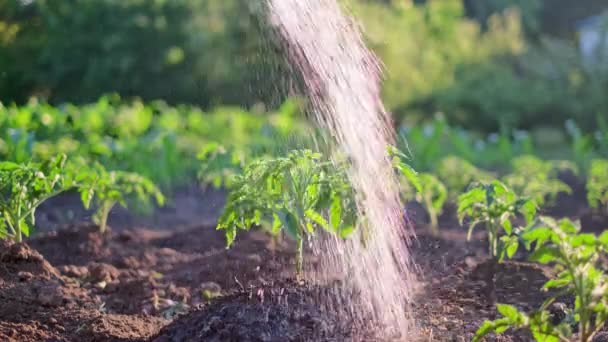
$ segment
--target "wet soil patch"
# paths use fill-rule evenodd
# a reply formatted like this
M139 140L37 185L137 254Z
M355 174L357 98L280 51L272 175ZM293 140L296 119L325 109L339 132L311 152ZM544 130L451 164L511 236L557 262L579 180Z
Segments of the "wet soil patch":
M385 339L377 335L383 330L370 321L363 323L348 320L348 316L325 308L333 288L302 285L292 282L255 288L215 301L165 327L153 341L159 342L216 341L355 341L381 341Z

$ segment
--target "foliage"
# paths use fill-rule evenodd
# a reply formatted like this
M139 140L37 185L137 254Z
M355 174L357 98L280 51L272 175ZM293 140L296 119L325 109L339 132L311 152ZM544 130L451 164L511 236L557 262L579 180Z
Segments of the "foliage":
M456 127L448 125L443 116L438 115L431 121L420 125L400 127L398 145L402 151L408 151L412 156L412 165L419 171L432 171L436 169L443 158L452 155L457 156L477 166L487 168L497 168L501 169L508 166L512 158L519 155L536 153L532 139L528 133L524 131L503 129L498 133L494 133L484 136L474 131L469 131Z
M405 200L415 200L423 205L429 215L430 221L429 227L432 234L436 236L439 234L438 218L441 214L448 195L445 185L436 177L432 174L428 173L416 173L411 169L400 165L396 168L400 171L402 177L401 186L401 192Z
M516 54L522 51L525 45L521 32L520 17L513 11L495 14L489 21L488 29L484 32L478 23L465 17L465 9L462 0L435 0L417 4L413 1L352 1L346 1L366 28L367 42L381 58L387 70L388 77L383 90L384 99L390 109L397 114L413 114L428 115L425 98L437 90L453 86L457 70L461 64L482 62L498 56Z
M483 24L486 24L488 20L493 14L502 12L508 9L513 8L517 9L522 17L522 24L526 32L530 35L536 35L540 33L540 16L543 3L542 0L469 0L465 2L468 14Z
M544 161L532 155L523 155L512 160L512 172L504 177L504 183L512 189L518 194L534 200L539 206L543 206L548 199L551 205L559 193L571 193L572 189L566 184L558 179L558 169L555 163Z
M245 156L244 154L238 152L234 149L229 150L217 143L209 143L200 151L197 157L201 162L201 167L198 174L199 181L204 185L210 184L217 189L222 187L231 188L235 176L242 172Z
M107 229L107 222L108 216L112 208L117 204L127 207L128 200L136 201L140 204L146 206L151 206L151 198L159 205L164 205L165 199L161 192L152 181L138 174L129 172L119 171L108 171L100 164L96 163L92 168L86 171L87 175L87 185L81 191L83 203L89 203L92 198L96 208L93 218L95 223L99 225L99 229L103 234Z
M33 94L48 96L53 102L74 101L90 101L109 91L114 91L126 96L138 96L148 100L161 98L173 103L189 103L207 106L217 103L250 105L260 100L272 100L281 78L282 63L262 28L261 17L252 12L248 0L216 0L197 2L182 0L170 1L148 0L80 0L71 2L7 0L11 10L7 19L17 30L0 50L0 61L6 59L6 77L0 78L0 91L0 101L24 101ZM17 84L18 89L10 89Z
M61 155L41 163L33 163L19 164L5 161L0 163L0 238L8 238L20 243L24 237L29 236L35 223L35 213L37 208L48 199L57 195L78 185L78 181L82 179L82 174L75 173L76 170L70 170L66 165L66 155ZM88 199L83 198L84 203L88 204Z
M353 191L343 167L324 159L320 154L305 150L291 151L286 157L273 158L263 157L250 162L244 169L242 174L235 177L223 212L218 221L218 229L225 231L228 246L232 245L239 230L249 230L252 225L259 225L265 222L271 222L273 233L278 233L282 230L295 239L297 244L296 271L299 277L302 275L303 255L303 239L315 233L317 227L345 239L355 229L357 214Z
M578 46L570 42L542 38L536 46L530 46L516 54L482 61L471 60L462 62L455 68L451 84L444 87L438 87L423 100L419 100L427 110L443 111L448 121L452 124L486 132L496 131L504 127L512 129L530 129L553 124L561 129L560 124L573 117L585 133L593 132L597 126L597 113L605 113L608 103L603 95L608 83L608 69L600 63L596 66L585 61L578 50ZM551 124L545 120L549 114L553 120Z
M448 196L447 190L444 184L436 177L432 174L428 173L418 173L405 162L407 156L392 146L389 149L389 154L392 158L392 163L394 167L399 173L401 177L400 183L401 187L401 193L405 200L415 200L422 204L428 213L430 220L429 228L433 235L438 235L438 216L442 214L443 208Z
M541 226L526 231L522 236L528 248L535 245L529 260L545 264L552 264L557 272L556 277L546 282L543 288L557 290L556 294L549 298L537 312L527 315L518 311L515 307L502 304L498 306L499 312L504 316L498 320L485 322L476 333L475 341L492 332L501 333L510 327L517 328L525 328L530 329L537 341L551 341L568 340L572 335L571 322L578 325L578 340L582 342L591 341L593 337L603 326L608 317L608 279L599 264L602 257L608 249L608 231L598 237L592 234L580 233L580 226L566 218L559 221L544 217L541 221ZM575 299L574 309L568 315L567 319L556 325L552 324L547 308L557 297L564 295L573 295Z
M586 187L587 191L587 199L591 208L602 208L608 212L608 160L604 159L596 159L591 162L591 166L587 178L587 183Z
M457 210L459 219L462 225L465 218L470 219L468 237L469 240L475 227L479 224L484 224L488 232L489 254L494 258L500 261L506 256L511 257L517 250L519 242L511 222L518 214L522 214L527 224L532 221L536 213L536 203L529 199L517 196L514 192L501 182L496 180L489 183L476 185L459 197ZM504 236L500 236L502 229Z
M440 161L436 170L437 175L442 182L446 185L450 199L456 200L458 195L463 191L471 184L477 181L484 182L490 182L494 177L487 172L481 170L462 158L457 156L452 155L444 158Z
M0 156L5 160L24 162L31 160L45 160L59 153L97 160L109 169L120 170L137 173L150 179L166 191L191 182L200 166L196 156L208 145L217 143L230 150L238 149L247 155L274 152L277 141L285 141L289 135L294 139L304 136L306 124L298 115L300 107L297 101L288 101L276 111L265 113L230 107L219 107L207 113L198 108L187 106L171 106L159 101L144 104L141 100L126 101L115 95L101 97L96 103L79 106L70 105L52 106L47 103L33 100L22 106L13 105L7 106L0 105Z
M568 120L565 124L566 131L570 137L571 151L574 161L583 169L588 169L590 161L593 157L594 153L594 149L593 138L589 134L585 134L577 124L572 120Z

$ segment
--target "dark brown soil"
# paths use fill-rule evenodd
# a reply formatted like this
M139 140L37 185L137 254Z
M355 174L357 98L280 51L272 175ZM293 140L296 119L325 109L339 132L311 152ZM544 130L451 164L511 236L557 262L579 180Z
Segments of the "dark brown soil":
M0 341L127 341L147 338L157 333L159 329L165 322L157 317L145 317L141 315L125 316L104 313L99 298L69 278L64 277L37 252L31 249L25 244L9 244L2 241L0 248L0 326Z
M378 341L382 330L368 322L366 323L348 321L347 316L326 308L321 303L331 298L331 287L306 286L292 282L283 283L253 288L218 300L165 327L153 341L158 342L189 341L331 341Z
M142 219L119 211L110 222L114 228L105 234L99 233L95 225L55 223L52 231L41 226L40 233L23 244L0 243L0 341L339 341L383 341L375 334L383 330L371 322L345 322L345 316L323 309L319 298L328 288L299 285L292 282L294 265L292 245L288 242L279 243L271 239L263 232L254 230L239 235L234 246L227 251L222 231L216 231L213 224L218 204L222 204L221 194L188 192L172 202L179 204L172 208L159 210L150 218ZM481 230L467 243L465 228L459 227L448 207L440 221L442 234L438 238L427 235L423 223L416 220L418 237L411 245L412 254L417 264L420 284L413 308L418 336L405 339L415 341L469 341L481 323L495 315L495 310L485 293L488 268L485 236ZM496 300L528 310L539 306L548 294L538 290L550 275L549 270L521 261L511 261L499 266L496 273ZM567 216L578 217L588 209L574 196L559 199L558 206L577 208ZM49 212L77 210L78 204L67 199L40 213L51 223ZM488 341L530 341L529 336L519 332L511 332L498 338L491 337ZM310 255L305 262L313 264L317 261ZM595 226L584 226L588 230L599 231Z

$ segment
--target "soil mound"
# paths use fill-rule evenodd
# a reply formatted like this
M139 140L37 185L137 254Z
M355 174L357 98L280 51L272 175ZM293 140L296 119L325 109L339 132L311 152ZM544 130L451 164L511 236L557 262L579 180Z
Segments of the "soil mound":
M328 309L319 303L328 301L326 295L331 288L301 285L291 282L279 286L275 285L264 288L253 288L247 291L219 299L175 321L163 329L152 341L158 342L215 341L338 341L383 341L375 333L382 330L370 323L344 321L347 316Z

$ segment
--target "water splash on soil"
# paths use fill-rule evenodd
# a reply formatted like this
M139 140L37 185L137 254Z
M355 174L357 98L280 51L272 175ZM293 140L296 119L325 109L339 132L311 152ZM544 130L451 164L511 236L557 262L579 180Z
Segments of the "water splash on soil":
M358 235L346 241L331 239L322 242L323 246L317 246L324 254L324 267L318 277L331 277L335 272L348 275L346 285L339 291L340 307L334 309L341 310L355 318L367 317L371 314L378 323L392 330L392 334L406 339L411 331L409 304L413 281L410 270L411 265L406 244L407 234L398 193L398 186L386 153L387 145L393 143L394 135L390 116L383 106L380 95L381 68L376 58L366 47L356 23L345 14L336 0L268 0L269 19L281 36L291 63L297 67L313 106L316 121L331 132L340 151L348 156L351 161L350 177L357 191L360 211L365 214L366 224L356 231ZM349 299L354 292L362 300L355 303Z

